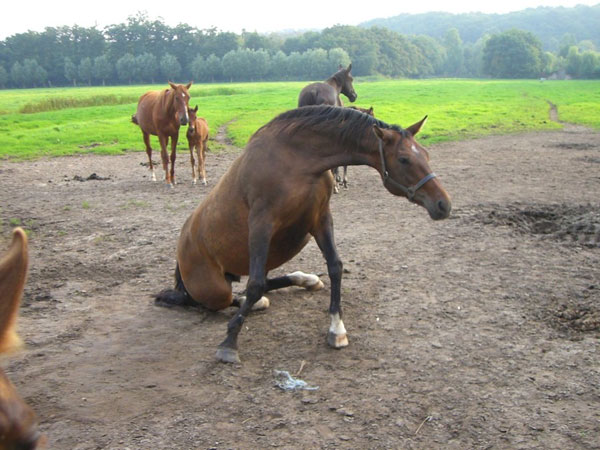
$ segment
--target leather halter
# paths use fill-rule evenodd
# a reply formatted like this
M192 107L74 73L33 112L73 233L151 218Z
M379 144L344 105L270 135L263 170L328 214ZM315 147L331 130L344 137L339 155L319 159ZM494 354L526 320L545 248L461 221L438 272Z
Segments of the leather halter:
M383 148L383 143L382 139L377 136L380 156L381 157L382 171L382 178L384 187L388 183L404 192L409 200L412 201L417 191L425 184L430 180L438 176L435 173L431 172L414 185L408 187L401 184L392 179L387 171L386 166Z

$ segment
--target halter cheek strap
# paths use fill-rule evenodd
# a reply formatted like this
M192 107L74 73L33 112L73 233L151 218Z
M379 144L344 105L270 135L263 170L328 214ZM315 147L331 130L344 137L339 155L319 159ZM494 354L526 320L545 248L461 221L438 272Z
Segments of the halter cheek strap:
M378 137L379 154L381 158L382 172L382 179L384 187L388 183L404 192L409 200L412 201L417 191L425 184L430 180L438 176L434 173L430 173L421 179L419 182L412 186L407 187L397 182L390 177L388 172L386 166L383 148L383 143L382 139Z

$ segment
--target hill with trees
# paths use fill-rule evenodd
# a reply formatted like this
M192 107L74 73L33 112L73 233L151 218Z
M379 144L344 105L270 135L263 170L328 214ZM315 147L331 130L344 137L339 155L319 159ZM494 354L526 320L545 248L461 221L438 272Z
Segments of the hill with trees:
M588 40L592 42L596 48L600 48L600 3L594 6L579 5L571 8L559 7L547 7L529 8L524 10L503 14L492 14L476 13L454 14L439 12L435 12L419 14L404 14L387 18L374 19L360 24L361 27L368 28L375 26L387 28L394 31L410 35L426 35L439 39L443 38L448 29L455 28L459 33L463 41L467 43L474 43L486 35L494 34L514 29L518 29L530 32L539 38L545 50L555 52L559 51L565 35L570 35L570 39L576 42Z

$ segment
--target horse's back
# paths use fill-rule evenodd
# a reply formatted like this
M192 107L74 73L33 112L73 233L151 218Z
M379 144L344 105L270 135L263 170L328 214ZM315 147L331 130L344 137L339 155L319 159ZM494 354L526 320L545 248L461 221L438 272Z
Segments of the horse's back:
M157 129L154 118L154 109L159 103L162 91L148 91L140 97L135 115L135 122L141 128L143 132L150 134L157 135Z
M313 105L336 105L336 100L337 96L334 88L323 82L316 82L310 84L303 88L299 95L298 103L298 107Z

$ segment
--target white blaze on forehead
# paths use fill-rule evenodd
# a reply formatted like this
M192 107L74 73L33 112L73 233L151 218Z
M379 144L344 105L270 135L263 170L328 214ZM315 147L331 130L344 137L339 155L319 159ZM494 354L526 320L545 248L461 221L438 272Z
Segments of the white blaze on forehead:
M412 144L411 149L414 153L418 155L419 153L419 151L414 144Z

